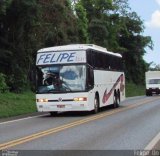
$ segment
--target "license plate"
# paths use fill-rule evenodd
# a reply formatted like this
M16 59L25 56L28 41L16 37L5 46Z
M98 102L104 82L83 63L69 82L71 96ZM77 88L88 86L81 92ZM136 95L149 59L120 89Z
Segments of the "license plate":
M65 105L57 105L57 108L65 108Z

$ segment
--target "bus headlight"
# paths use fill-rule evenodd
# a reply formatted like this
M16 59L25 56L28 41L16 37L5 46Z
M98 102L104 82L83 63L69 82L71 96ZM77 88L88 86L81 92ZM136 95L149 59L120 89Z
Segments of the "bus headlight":
M48 102L48 99L37 99L37 102Z
M76 97L75 99L74 97L74 101L87 101L87 97Z

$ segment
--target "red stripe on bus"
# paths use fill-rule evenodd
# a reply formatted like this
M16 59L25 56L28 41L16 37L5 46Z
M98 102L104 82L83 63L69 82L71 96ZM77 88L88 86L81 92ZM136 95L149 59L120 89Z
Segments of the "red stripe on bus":
M112 93L115 89L119 82L120 82L120 92L123 92L124 90L124 76L125 75L121 74L113 86L111 90L107 93L107 89L105 90L102 101L104 104L107 102L110 97Z

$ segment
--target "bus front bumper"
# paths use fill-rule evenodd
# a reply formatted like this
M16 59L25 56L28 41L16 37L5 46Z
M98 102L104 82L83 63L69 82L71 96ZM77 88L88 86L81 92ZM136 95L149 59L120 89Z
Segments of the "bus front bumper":
M38 112L50 112L54 111L52 112L57 111L55 112L62 111L91 111L92 109L88 107L87 103L85 102L83 103L82 103L74 104L76 103L72 104L49 104L45 103L47 104L41 103L37 103L37 108Z

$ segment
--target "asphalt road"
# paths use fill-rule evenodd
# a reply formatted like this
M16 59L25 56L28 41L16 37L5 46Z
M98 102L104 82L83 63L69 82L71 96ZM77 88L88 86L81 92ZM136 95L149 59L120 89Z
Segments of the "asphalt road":
M28 118L16 119L9 121L0 121L0 150L7 150L5 149L14 150L115 150L127 150L131 151L142 150L146 148L147 146L160 131L160 96L148 97L142 96L140 97L129 98L122 102L120 108L114 109L108 107L102 110L97 115L93 115L86 113L78 113L74 112L70 113L61 113L55 117L51 117L47 114L43 114L40 116L33 116ZM160 142L156 142L155 148L160 150Z

